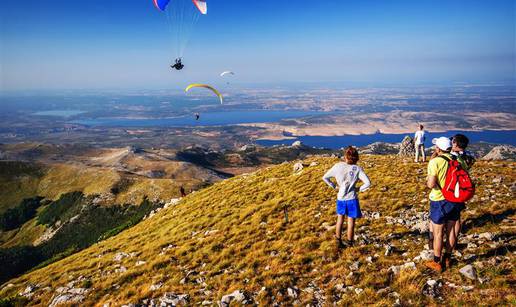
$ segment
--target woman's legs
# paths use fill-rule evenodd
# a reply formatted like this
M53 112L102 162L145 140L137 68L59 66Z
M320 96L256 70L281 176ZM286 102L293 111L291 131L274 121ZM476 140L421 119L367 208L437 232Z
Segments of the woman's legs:
M354 233L355 219L350 217L348 217L347 222L347 240L351 242L354 240Z
M340 239L341 237L342 231L342 227L344 220L344 216L339 214L337 216L336 233L335 235L337 239Z

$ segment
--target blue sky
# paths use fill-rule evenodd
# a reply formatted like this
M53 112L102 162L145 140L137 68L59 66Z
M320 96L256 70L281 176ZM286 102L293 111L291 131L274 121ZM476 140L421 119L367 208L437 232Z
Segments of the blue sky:
M380 83L389 82L401 84L423 82L515 82L516 56L516 0L479 1L471 0L440 1L432 0L381 1L363 0L293 1L264 0L256 1L226 0L208 0L209 14L202 16L197 24L185 54L186 70L174 73L167 67L174 54L165 16L155 9L151 0L106 1L102 0L75 1L55 0L2 0L0 4L0 72L2 89L135 88L141 89L182 87L189 82L217 82L219 72L230 69L237 72L236 82L254 83L343 81Z

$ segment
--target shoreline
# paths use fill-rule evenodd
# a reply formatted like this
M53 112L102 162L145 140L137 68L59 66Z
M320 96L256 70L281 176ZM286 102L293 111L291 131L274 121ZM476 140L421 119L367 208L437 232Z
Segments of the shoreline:
M388 132L378 131L375 133L358 133L340 134L310 135L296 135L280 137L281 136L273 136L275 135L261 137L254 139L257 141L272 141L291 140L295 140L300 138L309 137L320 137L324 138L337 137L355 137L366 136L385 135L383 136L392 135L401 135L405 134L409 136L413 136L416 131L409 132L403 131L405 132ZM455 128L451 129L424 130L427 133L446 133L452 131L458 131L479 133L488 132L503 132L516 131L516 129L460 129Z

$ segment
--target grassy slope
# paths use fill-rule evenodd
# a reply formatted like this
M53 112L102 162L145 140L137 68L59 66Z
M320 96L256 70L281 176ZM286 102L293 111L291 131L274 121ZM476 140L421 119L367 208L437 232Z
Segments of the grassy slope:
M109 195L112 188L122 183L123 187L116 196L107 199L105 203L128 204L140 204L146 196L152 200L161 200L166 201L179 196L179 187L184 186L187 190L196 189L205 184L195 176L205 170L188 165L183 167L185 171L184 177L168 179L154 179L117 172L113 169L97 167L92 167L70 164L54 164L45 166L36 163L12 161L0 161L0 213L19 204L25 198L41 196L54 201L62 195L69 192L80 191L87 195L93 195L100 194ZM0 232L0 247L11 247L17 245L32 244L45 230L44 226L36 225L35 220L31 220L19 229L7 232ZM220 180L214 176L207 175L206 179L214 181ZM168 165L167 171L177 171L168 169L173 167Z
M42 165L32 163L16 161L0 161L0 213L4 212L8 209L17 206L22 199L37 196L38 186L42 176L44 175L45 169Z
M332 301L332 290L338 284L352 285L366 290L361 294L347 293L341 299L358 303L392 304L396 298L376 294L376 290L388 286L400 294L402 303L429 304L431 300L421 294L421 288L429 278L439 278L418 264L417 270L403 273L391 280L387 271L389 266L401 264L419 254L425 243L417 237L409 235L409 230L403 226L387 225L384 217L377 220L361 219L357 225L357 234L369 232L370 239L377 239L379 244L360 245L349 249L336 258L332 239L333 231L324 227L334 224L334 194L321 181L321 175L337 160L329 158L310 158L306 163L316 160L320 165L306 169L299 175L292 174L292 162L223 181L187 197L178 204L120 234L54 264L11 281L15 286L0 292L2 296L11 295L20 291L29 283L40 284L41 288L49 286L53 291L38 291L32 304L47 303L57 287L66 285L72 279L82 276L91 279L93 290L86 303L135 303L144 298L157 297L166 292L189 293L195 303L208 299L214 301L236 289L257 292L265 286L271 294L261 293L254 298L264 304L269 304L273 295L276 301L293 302L285 293L287 287L296 286L303 290L311 281L322 289L328 303ZM396 216L402 211L409 208L427 211L425 173L422 166L383 156L368 156L361 162L375 185L373 189L361 196L362 206L365 211L378 211L384 216ZM479 180L478 197L469 205L464 217L474 222L467 233L480 233L486 231L501 232L502 228L488 220L480 223L482 215L506 212L516 206L508 185L516 180L515 163L481 162L476 165L473 173ZM479 273L483 277L489 277L492 281L481 285L464 280L458 272L461 263L441 275L444 280L461 284L475 284L475 290L466 293L447 288L443 295L447 304L477 305L487 302L507 305L516 300L509 284L509 276L514 276L514 256L509 253L510 261L504 260L495 266L488 266ZM119 264L112 259L117 252L137 252L138 256L126 258L121 263L129 270L124 273L114 273ZM191 269L200 272L206 285L180 282ZM496 197L481 202L480 199L490 195L495 187L490 183L499 173L504 176L503 184L496 187ZM407 255L396 254L384 256L384 243L390 243ZM362 263L359 269L351 278L346 278L350 271L349 265L357 259ZM305 304L312 299L312 294L301 292L299 300ZM283 206L288 205L290 224L284 224ZM376 254L380 256L372 264L366 264L365 257ZM162 281L165 286L153 292L148 287ZM490 246L480 246L477 252L481 254L489 252ZM177 246L160 255L162 248L170 244ZM203 295L198 292L202 289L211 290L211 294ZM388 238L393 234L402 234L398 240ZM135 266L137 260L147 261L145 265ZM514 234L514 228L508 227L509 234ZM219 230L211 234L204 234L210 230ZM388 186L388 191L382 192L384 186ZM514 219L514 213L508 217Z

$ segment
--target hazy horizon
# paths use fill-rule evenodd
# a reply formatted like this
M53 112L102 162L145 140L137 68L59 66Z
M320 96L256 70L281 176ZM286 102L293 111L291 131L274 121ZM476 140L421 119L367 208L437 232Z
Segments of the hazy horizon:
M53 3L30 0L23 3L10 1L0 3L2 24L0 35L0 91L35 89L131 89L183 88L188 82L219 83L219 72L230 69L238 73L233 83L252 84L268 83L275 84L305 82L332 82L412 84L459 82L483 83L502 82L509 84L516 82L515 1L418 1L392 1L388 3L339 1L286 3L270 0L242 4L237 1L209 2L209 14L200 18L185 55L185 71L171 71L168 65L173 59L169 35L165 29L166 19L149 0L123 4L94 0L82 3Z

